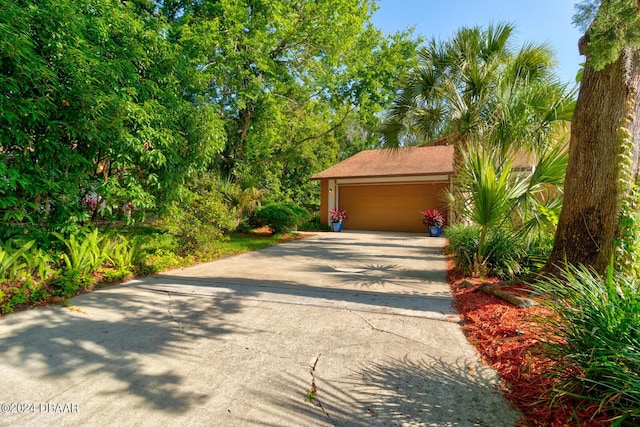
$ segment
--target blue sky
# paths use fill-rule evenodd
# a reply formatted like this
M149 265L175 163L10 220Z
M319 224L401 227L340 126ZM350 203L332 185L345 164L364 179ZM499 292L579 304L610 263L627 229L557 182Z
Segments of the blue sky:
M413 0L378 0L379 10L374 13L373 21L376 26L385 32L392 33L415 25L415 33L420 34L426 39L449 39L460 27L479 25L484 27L493 22L508 22L515 25L516 33L513 37L514 45L518 46L527 41L547 44L554 52L558 61L558 75L562 81L573 84L580 64L585 59L578 54L577 43L582 33L572 24L573 6L577 1L568 0Z

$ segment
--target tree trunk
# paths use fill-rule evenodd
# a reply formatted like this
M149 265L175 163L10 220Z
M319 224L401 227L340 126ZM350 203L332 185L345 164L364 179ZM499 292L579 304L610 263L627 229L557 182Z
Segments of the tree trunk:
M465 195L460 186L460 178L464 165L464 155L469 149L467 142L458 132L450 137L449 142L454 146L453 159L453 171L452 178L453 184L452 189L453 205L449 207L451 222L453 224L461 223L464 219L460 212L464 211L464 208L468 195Z
M638 144L640 140L640 116L639 81L640 55L636 52L627 51L620 55L619 59L599 71L594 70L587 59L572 122L569 159L565 183L565 193L553 250L544 271L552 274L566 262L575 265L581 264L592 267L601 274L605 271L614 249L614 239L618 232L621 200L625 193L625 185L620 183L620 155L622 151L622 141L618 128L624 126L633 135L634 147L633 159L637 159ZM624 119L631 113L630 120ZM634 172L638 170L636 161Z

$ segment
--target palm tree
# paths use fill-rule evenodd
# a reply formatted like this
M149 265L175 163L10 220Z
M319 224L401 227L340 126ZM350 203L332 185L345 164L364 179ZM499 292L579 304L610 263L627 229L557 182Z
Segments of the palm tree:
M490 243L490 234L501 231L506 235L513 235L518 240L524 241L523 237L529 235L533 239L527 240L529 244L554 228L562 199L562 189L568 159L567 144L569 138L558 135L560 143L553 145L546 145L544 149L536 153L539 157L534 170L524 171L512 167L512 162L517 161L512 155L504 159L500 146L483 147L463 153L464 161L460 172L458 185L465 198L458 208L460 216L478 227L479 233L476 252L471 263L471 272L475 275L481 275L485 272L486 262L494 250ZM451 198L451 192L446 195Z
M463 154L472 145L497 146L504 160L519 150L543 147L553 133L557 121L570 120L573 108L572 95L554 76L554 56L545 45L526 44L516 51L512 50L508 41L515 28L509 24L495 24L483 29L479 27L461 28L449 41L432 41L419 51L419 66L409 72L402 82L396 98L383 123L382 133L385 146L392 147L427 144L435 140L454 145L454 181L457 179L463 160ZM461 200L460 194L454 194L454 199Z

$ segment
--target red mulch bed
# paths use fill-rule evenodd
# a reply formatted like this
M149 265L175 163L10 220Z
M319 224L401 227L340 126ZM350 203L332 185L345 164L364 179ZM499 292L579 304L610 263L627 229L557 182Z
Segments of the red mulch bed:
M505 396L523 415L518 426L548 426L552 427L569 426L596 427L611 426L611 416L598 410L598 405L587 401L565 397L553 399L551 392L553 381L545 374L557 368L557 363L542 354L545 333L535 321L535 317L552 315L549 310L541 306L536 306L529 308L519 308L496 297L476 291L478 286L460 287L463 278L455 271L453 262L449 261L448 272L448 280L455 298L455 306L464 320L463 330L469 341L477 348L484 362L496 370L501 379L501 388ZM509 286L507 291L529 297L527 288L518 290L513 286ZM467 279L479 284L480 280Z

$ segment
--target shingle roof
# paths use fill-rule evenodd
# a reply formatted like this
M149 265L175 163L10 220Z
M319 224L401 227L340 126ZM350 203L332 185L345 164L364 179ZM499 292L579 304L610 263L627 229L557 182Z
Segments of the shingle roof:
M419 175L440 175L453 173L453 146L430 146L426 147L415 147L392 150L387 149L363 151L311 177L314 180L322 179L376 177L414 176Z

